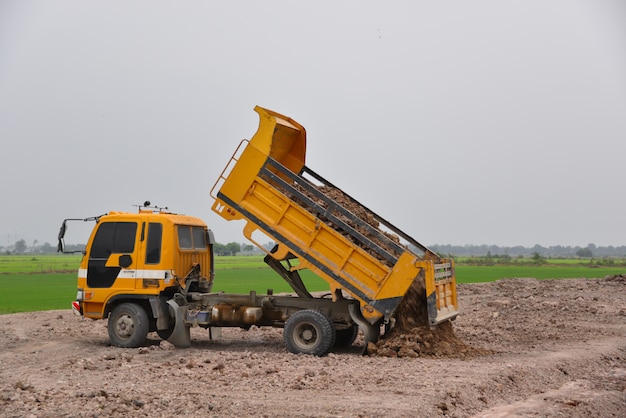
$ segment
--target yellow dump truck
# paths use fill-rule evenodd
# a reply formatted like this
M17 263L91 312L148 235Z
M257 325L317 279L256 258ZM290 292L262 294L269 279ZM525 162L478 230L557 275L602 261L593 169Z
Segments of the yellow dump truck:
M296 120L257 106L260 122L258 130L251 140L242 141L211 190L214 211L226 220L244 220L244 236L266 252L265 262L293 288L295 294L229 294L211 291L214 276L213 261L213 235L201 219L176 214L144 204L137 213L114 213L87 219L98 221L88 242L79 271L77 300L72 304L75 312L94 319L108 318L109 335L113 344L124 347L134 347L143 344L151 331L178 346L190 346L190 326L208 328L210 337L221 327L273 326L283 328L286 347L290 352L323 355L334 347L352 344L361 328L366 343L377 341L382 329L388 330L411 310L401 309L403 303L424 309L427 325L433 327L458 315L453 260L442 258L361 204L305 165L306 131ZM308 290L299 272L309 269L328 283L330 290L321 296L314 296ZM259 233L276 244L268 251L258 240ZM63 222L59 236L59 250L63 252L63 239L68 219Z

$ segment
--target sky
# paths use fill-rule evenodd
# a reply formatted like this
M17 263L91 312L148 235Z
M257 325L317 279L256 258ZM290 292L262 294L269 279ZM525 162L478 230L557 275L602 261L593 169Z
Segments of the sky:
M59 226L64 218L83 218L113 211L135 211L145 201L206 220L219 242L245 242L242 222L227 222L211 211L210 189L241 140L252 137L258 126L255 104L292 117L307 129L307 165L422 244L525 246L626 245L624 165L626 148L626 3L620 0L416 1L166 1L0 0L0 247L22 239L55 245ZM66 243L86 242L87 236L72 235L69 229Z

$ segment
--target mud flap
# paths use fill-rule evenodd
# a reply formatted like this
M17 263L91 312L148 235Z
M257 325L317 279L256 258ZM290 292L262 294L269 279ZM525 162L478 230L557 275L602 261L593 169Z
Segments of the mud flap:
M180 306L173 300L169 300L167 301L175 315L175 324L174 329L167 341L178 347L190 347L191 343L190 334L190 328L186 325L184 321L187 310L187 306Z
M220 327L209 327L208 330L209 339L212 340L217 340L222 338L222 328Z
M348 305L348 310L352 319L359 327L364 334L365 341L365 345L362 354L365 355L367 354L367 347L369 342L376 343L378 340L380 333L379 327L375 327L364 318L361 312L359 305L354 303Z

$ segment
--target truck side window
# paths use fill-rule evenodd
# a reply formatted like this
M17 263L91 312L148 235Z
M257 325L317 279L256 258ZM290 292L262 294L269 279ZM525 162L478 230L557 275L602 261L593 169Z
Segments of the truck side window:
M187 226L179 226L178 229L178 234L179 248L182 249L192 249L191 231L189 227Z
M206 248L206 233L203 227L194 227L192 228L193 240L193 245L196 250L201 250Z
M179 249L207 250L206 236L206 232L203 227L187 226L182 225L178 227L178 233Z
M160 262L162 239L162 224L158 223L150 223L148 229L148 236L146 254L146 264L157 264Z

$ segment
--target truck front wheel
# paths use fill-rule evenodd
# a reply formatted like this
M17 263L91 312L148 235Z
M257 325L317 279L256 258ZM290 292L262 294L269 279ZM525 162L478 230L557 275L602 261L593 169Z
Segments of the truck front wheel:
M113 309L108 320L108 331L110 339L113 345L125 348L133 348L141 346L145 343L149 329L149 320L146 311L139 305L132 303L122 303Z
M286 321L284 331L284 337L287 349L291 352L296 354L301 353L322 356L328 353L334 343L335 337L335 330L330 320L322 312L315 310L303 310L295 313Z

